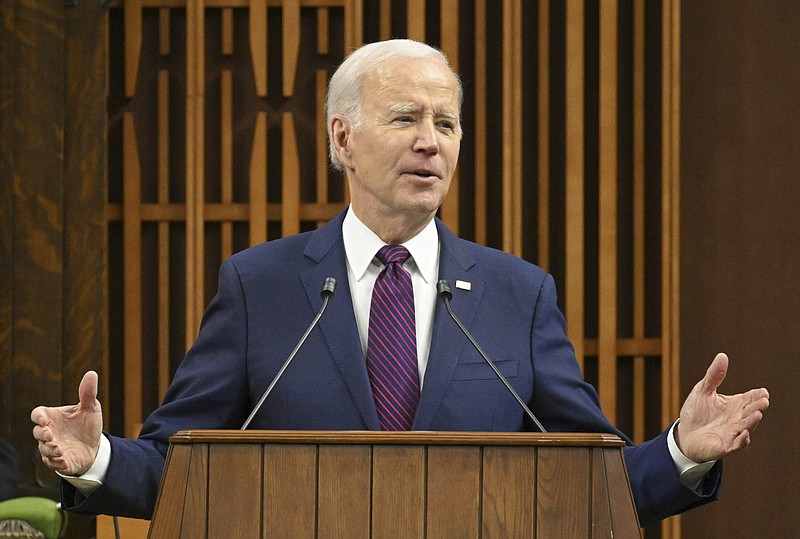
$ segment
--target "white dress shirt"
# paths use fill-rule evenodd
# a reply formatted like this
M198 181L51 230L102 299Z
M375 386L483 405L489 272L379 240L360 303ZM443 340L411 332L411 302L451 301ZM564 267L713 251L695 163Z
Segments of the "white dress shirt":
M417 349L420 387L422 387L431 341L433 320L436 304L436 280L438 275L439 257L439 241L435 223L432 219L429 224L417 235L403 244L412 256L402 265L411 274L415 306ZM355 317L364 356L366 359L369 317L373 287L378 275L383 268L383 264L377 259L376 254L386 244L379 237L358 219L350 207L342 224L344 245L347 263L348 278Z

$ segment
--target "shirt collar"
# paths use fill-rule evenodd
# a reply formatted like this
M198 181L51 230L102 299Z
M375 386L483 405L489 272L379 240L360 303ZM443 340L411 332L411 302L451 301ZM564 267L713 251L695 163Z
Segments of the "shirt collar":
M386 244L356 216L349 206L342 225L343 238L346 257L349 264L357 281L361 281L371 263L380 264L375 257L377 251ZM412 258L410 262L414 264L425 282L430 283L435 279L438 266L439 247L438 234L434 219L432 219L421 232L403 244L408 250Z

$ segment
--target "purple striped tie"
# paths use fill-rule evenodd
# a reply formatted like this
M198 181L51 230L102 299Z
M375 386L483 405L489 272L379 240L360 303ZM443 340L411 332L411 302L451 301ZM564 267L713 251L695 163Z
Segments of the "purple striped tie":
M414 301L411 275L401 266L410 256L407 249L400 245L387 245L379 250L377 257L385 266L378 276L373 289L369 321L369 329L367 353L367 365L379 420L383 430L410 430L414 417L420 393L417 355Z

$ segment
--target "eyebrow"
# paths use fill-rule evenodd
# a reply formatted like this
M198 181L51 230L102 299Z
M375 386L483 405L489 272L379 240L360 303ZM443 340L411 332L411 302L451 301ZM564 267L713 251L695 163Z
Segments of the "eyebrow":
M389 106L389 112L397 114L419 114L422 109L418 106L403 104ZM458 115L447 111L434 112L435 118L445 118L458 123Z

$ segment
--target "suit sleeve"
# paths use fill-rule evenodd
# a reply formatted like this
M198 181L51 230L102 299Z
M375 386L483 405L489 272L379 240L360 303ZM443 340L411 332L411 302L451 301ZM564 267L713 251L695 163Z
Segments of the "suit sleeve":
M595 388L584 381L572 347L567 338L564 318L558 308L555 285L551 276L547 275L542 284L533 319L532 340L534 375L534 387L531 407L548 430L566 432L606 432L618 435L627 443L624 454L631 485L641 525L646 526L659 520L718 498L721 475L721 463L717 464L709 473L699 495L682 485L668 449L666 440L667 430L648 442L635 445L603 415Z
M61 483L62 503L65 508L81 513L96 514L109 514L147 519L151 518L159 488L170 437L177 431L187 429L212 429L239 428L249 410L249 397L246 368L247 341L246 306L238 274L233 263L229 260L221 266L218 292L206 311L198 338L185 357L175 375L162 405L149 416L143 425L138 439L128 439L111 436L111 459L103 485L84 499L66 480Z

